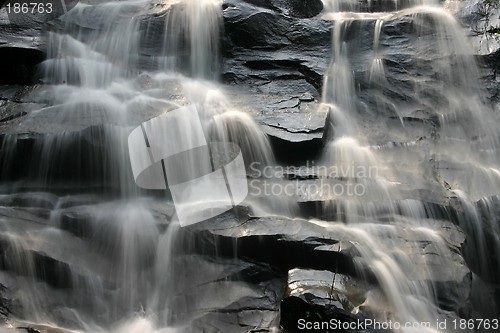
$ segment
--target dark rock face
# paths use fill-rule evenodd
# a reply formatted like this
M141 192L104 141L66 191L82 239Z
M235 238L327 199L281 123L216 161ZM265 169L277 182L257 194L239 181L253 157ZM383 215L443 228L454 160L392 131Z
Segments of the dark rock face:
M499 13L500 9L499 4L495 1L471 0L460 5L455 15L467 28L467 32L475 54L481 66L481 73L483 81L494 103L498 103L500 94L499 81L497 74L499 68L500 44L499 31L500 24Z
M72 273L70 265L61 259L36 248L36 245L25 243L7 233L0 234L0 265L3 271L15 272L15 274L31 276L42 281L55 288L69 288L73 286ZM0 207L0 216L13 225L12 232L19 231L26 232L33 226L40 231L44 220L51 214L47 214L47 205L40 202L40 194L35 194L32 195L26 194L22 196L24 200L19 200L21 196L13 197L12 200L4 200ZM29 201L42 203L41 209L33 208L37 205L28 208L23 207ZM8 208L4 205L14 206ZM42 222L42 225L35 225Z
M178 260L183 276L190 277L176 283L177 296L174 303L176 320L182 321L183 317L189 317L194 313L203 313L190 325L194 331L219 332L237 332L245 333L251 330L265 330L277 326L279 322L280 300L282 299L285 288L285 282L281 276L268 265L248 262L241 260L213 261L209 258L197 256L181 256ZM207 274L199 275L200 270ZM225 297L219 297L223 293Z
M7 292L8 294L7 288L3 285L0 284L0 321L1 323L5 323L6 319L8 316L10 312L10 299L6 297Z
M333 251L321 251L315 250L322 244L330 244L338 242L333 238L323 239L321 229L301 219L291 219L283 217L251 219L244 215L235 219L233 213L228 213L199 226L194 226L193 230L200 238L200 250L205 248L204 252L214 254L218 252L222 255L230 257L236 254L245 258L269 263L281 269L285 272L295 267L308 267L316 269L329 269L355 274L355 269L351 258ZM287 224L287 231L283 233L282 226ZM216 240L211 247L207 242L213 243L214 236Z
M45 57L44 53L40 50L31 48L15 47L7 47L5 46L0 48L0 84L26 84L30 83L35 72L36 65L43 61Z
M291 44L284 36L289 28L289 22L283 16L274 14L271 10L264 11L260 7L258 11L243 2L237 5L228 3L225 10L225 15L229 20L226 21L228 26L227 32L233 43L238 46L246 48L278 49Z
M456 16L470 29L469 33L470 39L474 48L474 52L478 55L484 56L493 54L497 52L500 46L498 38L498 33L495 29L500 25L499 12L500 9L498 3L494 1L472 0L462 4L457 11Z
M6 16L0 19L0 84L28 84L32 82L36 67L45 58L44 51L44 42L42 34L45 24L47 18L43 14L37 15L28 14L19 17L11 23Z
M243 2L232 3L228 0L224 11L225 29L227 36L223 48L227 58L223 76L229 82L233 81L239 83L246 81L253 83L257 77L262 81L282 78L282 80L303 78L317 89L321 86L322 76L328 60L330 40L330 22L319 19L296 19L276 10L262 8ZM240 67L247 70L241 72ZM300 95L307 91L300 91ZM312 95L317 95L318 91Z
M304 325L308 322L312 323L316 322L341 323L349 323L362 321L369 317L362 313L352 314L353 310L361 305L366 299L366 290L364 291L352 277L326 271L319 271L299 269L293 269L288 272L288 287L286 295L282 302L282 312L281 323L282 327L292 332L300 331L300 325ZM309 331L322 332L336 331L342 328L339 327L331 327L331 329L313 329ZM303 319L303 322L298 322L299 318Z
M290 10L290 15L301 18L308 18L313 17L321 13L323 9L323 5L322 1L318 0L309 1L307 0L291 0L289 2L291 7Z
M254 1L236 1L226 0L224 4L224 14L225 34L223 46L224 57L222 75L223 81L233 88L229 91L236 95L235 103L242 106L251 103L264 130L271 138L279 159L290 161L299 159L290 156L299 156L303 159L312 158L322 149L322 139L326 113L318 112L322 80L329 58L331 22L322 20L318 17L309 18L320 13L322 6L320 1L307 2L299 1L275 1L270 3Z

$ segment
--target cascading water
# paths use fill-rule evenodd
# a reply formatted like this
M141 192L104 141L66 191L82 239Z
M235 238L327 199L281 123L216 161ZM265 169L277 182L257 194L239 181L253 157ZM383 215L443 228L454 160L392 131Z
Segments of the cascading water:
M482 97L477 69L466 41L453 17L436 5L423 6L419 3L403 5L408 9L392 12L360 13L345 12L328 2L329 12L326 17L334 21L333 27L334 45L332 61L325 77L323 99L331 108L330 125L333 129L332 141L326 148L323 164L337 170L350 165L351 170L372 168L378 172L365 172L361 178L352 177L346 181L346 186L363 185L363 195L344 195L325 202L324 209L326 215L339 217L348 223L347 228L354 222L362 224L352 226L354 234L358 228L369 228L371 236L362 243L371 243L370 251L388 252L378 247L378 235L388 227L385 221L399 221L402 215L407 218L406 223L421 225L421 231L431 233L426 222L430 218L439 218L439 214L432 213L425 201L407 200L410 189L426 177L407 162L413 160L405 151L419 154L418 142L399 146L395 144L372 146L371 141L377 139L365 124L365 118L374 119L373 113L393 113L405 128L410 115L429 108L431 102L439 120L429 159L436 161L438 170L433 171L435 179L443 183L440 161L454 161L465 171L444 186L450 186L459 198L459 205L463 207L464 216L459 218L461 226L469 236L466 258L474 262L474 270L483 277L492 275L491 268L490 251L498 252L498 234L494 225L485 235L484 220L473 201L498 193L498 162L493 152L498 150L498 131L491 126L496 123L496 119ZM410 276L398 276L398 272L408 271L399 263L376 259L365 253L376 266L375 271L385 295L392 298L394 316L400 320L423 321L441 316L432 309L433 291L424 285L414 285ZM415 94L410 104L397 99L398 87L393 77L385 73L384 62L392 60L393 50L385 48L380 34L391 36L392 21L402 17L408 17L412 25L417 26L417 38L412 44L398 50L406 53L403 62L411 61L418 70L409 82ZM352 55L359 50L355 41L342 36L373 28L373 58L366 60ZM361 84L367 84L371 95L367 98L354 89ZM360 80L351 68L366 68L367 79ZM426 67L437 69L438 77L425 76ZM440 103L437 107L429 96L439 96ZM405 301L405 297L418 298L418 302ZM390 276L393 281L388 284L386 278ZM464 193L473 194L474 198L467 197ZM412 262L407 256L403 261ZM477 261L476 256L486 259ZM387 128L389 133L397 131ZM370 224L375 220L381 224ZM386 21L389 26L384 32ZM392 290L396 285L399 291ZM380 211L386 212L382 217ZM412 303L411 307L403 306Z
M39 67L38 76L43 83L30 97L43 106L20 121L17 131L2 139L2 179L15 180L2 187L0 219L1 281L12 291L20 309L16 321L42 329L64 329L88 332L180 332L203 331L198 320L218 307L234 313L230 297L207 301L220 292L264 299L256 288L238 281L234 258L218 258L218 251L227 251L228 246L211 239L217 261L205 257L194 259L188 253L205 251L181 227L169 191L154 193L137 187L127 145L129 134L137 127L146 135L145 121L178 110L194 110L201 123L202 133L196 133L191 121L180 122L174 133L159 133L155 138L168 137L171 142L148 142L148 146L179 147L204 135L211 142L233 142L240 148L247 170L257 171L277 165L270 142L250 115L238 110L215 81L220 75L223 0L134 1L82 2L60 18L47 35L47 59ZM439 279L464 272L441 272L447 264L442 258L463 264L444 232L461 239L461 233L446 224L438 203L427 193L437 193L465 214L456 220L469 237L465 256L473 270L478 290L490 288L500 265L500 243L494 208L500 186L497 121L482 98L477 67L455 20L432 1L370 1L364 3L324 0L323 19L333 21L331 62L324 73L321 102L329 108L325 149L317 164L325 174L314 175L327 185L317 193L323 200L315 213L328 222L312 219L308 226L321 229L322 239L335 234L339 254L345 242L353 245L355 267L361 277L371 282L368 294L379 295L360 304L353 312L365 308L377 319L408 323L434 323L430 327L404 328L393 332L447 332L435 324L444 318L455 318L460 309L440 309L436 303ZM250 234L257 216L296 215L300 212L293 198L266 196L249 197L242 205L250 207L250 220L236 219ZM194 153L187 153L184 167L173 170L163 161L163 173L172 172L181 178L191 178L214 170L214 157L197 164ZM433 127L432 138L414 138L411 124L423 114ZM30 151L28 173L12 157L24 150ZM39 137L20 140L17 133L42 132ZM194 188L187 195L209 194L215 189ZM396 49L388 47L390 38L400 38L402 46ZM477 310L489 316L487 305L476 299ZM159 54L144 54L156 42L161 44ZM394 126L381 122L381 113L396 121ZM156 188L174 186L162 177ZM410 32L411 37L399 37L394 31ZM261 278L249 268L251 279ZM248 250L233 243L231 249ZM214 205L208 198L203 207ZM349 191L336 194L339 187ZM431 161L432 169L421 161Z
M222 0L190 0L188 1L169 1L172 9L165 17L165 22L164 59L160 66L166 69L175 69L184 68L191 76L209 79L215 79L219 72L219 66L220 32L222 25L222 13L220 10L222 4Z
M38 167L32 171L29 179L10 186L12 191L24 188L38 188L42 191L65 191L73 185L91 193L93 184L114 189L110 198L95 197L86 205L76 197L62 198L53 206L50 225L26 226L26 234L2 221L2 239L13 252L3 268L25 277L9 286L29 294L16 296L23 310L19 317L34 324L73 327L89 332L111 331L122 332L153 332L160 328L179 323L174 320L182 309L172 309L176 295L173 252L177 246L179 227L172 215L161 208L159 214L170 222L166 231L160 233L151 207L155 205L154 198L138 199L141 194L133 180L128 153L127 138L132 129L143 121L167 112L184 104L193 104L203 124L203 129L211 140L229 140L239 145L247 163L258 161L262 166L275 164L269 143L252 118L232 107L218 86L207 81L191 79L177 73L183 72L195 78L214 79L218 75L221 21L221 1L138 1L108 2L97 4L80 3L61 18L63 28L47 33L47 60L40 65L39 75L45 86L32 97L47 106L34 112L18 126L21 132L44 126L50 133L35 141L31 158ZM142 11L165 5L162 55L150 58L145 66L140 56ZM56 249L61 263L47 259L47 269L56 269L52 276L46 276L32 263L40 260L37 253L58 243L49 253ZM67 278L71 292L51 295L49 286L41 288L37 278L52 281L57 288ZM3 140L4 170L16 168L6 150L17 149L8 137ZM71 151L82 158L77 161L67 161L64 156ZM75 227L74 218L84 221L85 226ZM80 262L64 257L64 253L76 258L81 256ZM197 173L200 166L192 164L192 172ZM148 40L150 31L148 27L143 40ZM151 69L150 73L142 73L141 67ZM101 206L96 200L111 200ZM58 124L50 123L48 119L58 119ZM178 143L190 137L177 137ZM67 178L76 180L76 184L69 184ZM80 236L90 241L76 241ZM66 239L65 232L75 235Z

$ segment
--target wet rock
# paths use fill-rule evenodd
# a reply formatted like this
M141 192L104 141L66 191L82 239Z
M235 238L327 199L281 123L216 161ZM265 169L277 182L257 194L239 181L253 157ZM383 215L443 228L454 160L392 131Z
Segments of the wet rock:
M496 285L500 284L500 261L497 255L486 255L489 253L499 253L500 249L500 241L498 237L498 233L500 229L500 221L498 217L500 213L500 201L497 195L483 198L474 203L458 199L452 202L457 212L457 222L467 235L467 241L465 245L464 254L469 267L476 274L483 280L489 284Z
M307 322L354 322L363 321L373 315L380 315L377 309L384 300L384 295L375 296L376 300L374 303L373 293L380 293L367 284L357 281L353 277L327 271L318 271L299 269L289 270L288 279L288 291L282 303L282 314L281 325L292 332L299 331L299 318ZM428 253L418 259L411 256L412 262L417 263L416 272L430 271L432 276L427 275L409 274L414 280L427 281L434 286L440 307L443 318L456 319L457 315L470 317L470 303L471 287L470 272L466 267L462 258L458 259L459 264L455 266L453 255L445 260L452 262L446 264L444 270L438 267L440 259L435 258L436 266L432 262L434 254L430 253L424 249ZM455 227L446 225L444 230L450 232L450 246L462 244L464 240L463 234ZM345 252L357 257L355 246L348 247L344 243ZM412 252L404 244L396 248ZM443 272L451 267L457 268L451 272ZM330 332L325 328L316 330L320 332ZM423 268L418 266L425 261Z
M488 91L490 95L490 100L495 103L498 103L500 100L500 78L497 74L500 68L500 52L496 52L487 56L480 57L479 62L481 66L482 81Z
M17 207L40 208L49 209L53 209L57 203L58 199L55 195L48 193L17 193L19 194L5 195L0 195L0 206Z
M271 127L264 126L263 131L269 135L272 147L276 151L275 156L278 161L282 163L301 163L307 160L313 160L318 157L323 147L322 133L292 133L290 134L285 131Z
M8 47L4 46L0 48L0 83L5 84L28 84L32 82L32 78L37 65L45 59L44 53L40 50L20 47Z
M2 284L0 282L0 322L5 322L7 318L10 313L11 300L8 296L8 291L6 287Z
M16 273L16 274L29 276L45 282L49 285L58 288L70 288L72 285L72 277L71 270L68 264L54 259L42 253L26 249L19 248L7 238L1 236L2 249L0 256L0 266L2 270Z
M87 206L100 203L99 202L109 201L108 197L102 195L88 194L80 194L78 195L71 195L60 197L57 207L60 209L64 209L82 206Z
M0 11L0 84L28 84L32 82L32 78L37 64L44 60L45 56L44 45L42 34L43 29L48 18L43 14L29 14L16 16L15 20L11 22L7 16L5 10Z
M492 101L496 103L500 100L500 83L497 75L500 64L499 58L500 54L500 9L499 5L496 1L474 0L459 2L455 9L454 14L467 29L467 34L481 69L482 80L491 97Z
M228 37L224 40L224 60L223 75L227 82L248 82L257 85L259 81L282 79L289 81L293 84L294 80L304 78L319 91L322 81L322 77L328 61L330 46L330 22L318 19L293 19L267 9L266 15L273 17L273 25L268 28L264 22L251 28L265 31L272 36L273 29L282 29L280 40L272 42L269 46L265 42L265 35L256 40L260 33L251 39L241 39L241 30L247 29L247 24L243 24L240 16L233 17L228 10L237 6L224 10L225 29ZM246 9L251 13L259 13L259 8L252 7Z
M17 330L21 333L46 333L44 332L51 333L70 333L73 331L72 330L60 328L58 327L54 327L50 325L33 324L28 327L18 327Z
M0 265L3 271L10 272L27 279L34 279L43 282L52 287L65 289L73 287L76 281L83 282L81 265L91 268L92 259L86 260L81 255L78 260L72 253L84 254L89 252L87 245L67 233L49 226L50 211L42 217L34 208L26 207L15 208L7 207L0 207L0 220L1 224L0 241Z
M287 291L281 305L282 316L281 317L281 326L291 332L300 331L301 319L305 322L326 322L330 323L335 322L348 323L362 321L368 317L364 314L354 310L366 301L366 286L361 284L351 277L327 271L320 271L300 269L293 269L288 272L288 286ZM331 331L323 328L310 331L326 332ZM336 331L332 327L332 331Z
M307 0L290 0L286 2L288 2L290 7L290 12L288 13L292 16L302 18L309 18L318 15L322 12L323 8L323 2L319 0L315 0L311 1Z
M234 44L246 48L279 49L292 43L284 36L289 27L290 23L285 16L275 11L250 5L244 2L230 2L226 1L225 4L224 14L226 30L229 37Z
M341 274L328 271L320 271L301 269L293 269L288 272L288 291L287 295L291 297L298 297L308 302L313 301L317 304L326 305L331 304L350 312L363 303L366 299L366 286L362 283L348 276Z
M85 240L99 239L99 235L94 237L94 233L102 233L106 229L99 225L99 221L95 221L96 217L95 210L102 203L111 200L111 197L100 195L76 195L60 198L57 206L58 210L53 213L54 217L62 230L66 231L77 237L87 239ZM157 200L148 202L148 208L151 212L157 222L157 226L160 232L164 232L170 223L175 212L175 209L172 202L165 200ZM113 228L109 228L108 232Z
M455 14L460 21L469 27L469 32L468 30L469 39L473 46L475 54L482 56L490 55L496 53L500 48L500 42L498 37L500 24L500 9L499 4L495 1L472 0L461 3Z
M0 206L0 217L3 224L6 229L13 232L18 231L22 232L28 229L33 229L38 231L39 229L44 227L47 223L47 219L50 215L50 210L44 208L22 207L8 207Z
M320 271L301 269L293 269L288 272L288 289L286 297L297 297L308 303L324 306L331 305L344 310L350 312L363 303L366 299L366 286L364 286L351 277L341 274L334 273L329 271Z
M268 263L286 271L296 267L302 267L352 273L356 274L352 259L343 254L333 251L326 251L316 250L323 245L331 245L338 242L335 236L324 229L303 219L292 219L278 216L274 217L252 218L245 214L228 212L218 217L185 229L190 233L193 232L200 241L196 251L204 250L208 254L217 252L221 255L231 257L236 254L240 257Z
M42 332L37 329L30 327L17 327L17 329L16 330L29 333L40 333Z
M223 41L224 56L222 76L225 82L232 86L241 87L235 105L250 105L245 101L250 101L257 119L263 126L263 130L269 135L278 159L289 162L304 159L314 158L322 148L322 139L325 116L320 110L319 100L323 74L328 62L330 45L330 23L317 17L311 19L303 17L314 16L322 10L316 2L287 1L260 2L256 1L238 2L228 0L224 2L224 17L226 37ZM313 11L299 13L305 9Z
M95 168L92 162L96 159L102 160L103 152L102 147L96 146L85 139L85 132L69 132L56 137L33 132L26 134L8 134L0 136L0 159L3 165L3 169L0 178L11 180L22 180L27 181L37 179L49 183L61 183L62 178L70 182L79 182L84 179L88 181L105 180L100 170ZM44 147L50 150L49 146L60 145L57 155L43 156ZM79 151L77 159L71 152ZM39 127L39 131L44 131L44 127ZM95 144L100 137L95 136ZM95 135L100 131L94 131Z
M327 121L328 108L322 105L316 104L309 109L301 110L297 112L291 112L287 109L260 115L256 118L261 122L263 131L270 137L274 152L278 160L289 163L315 159L323 149L325 133L325 129ZM301 103L300 99L296 98L291 100L280 102L281 105L289 103L297 104ZM306 105L302 101L302 105Z
M470 315L471 309L472 274L465 261L461 253L466 238L464 233L456 226L448 222L437 222L441 235L446 241L449 249L446 253L442 253L437 247L432 244L424 245L420 247L408 248L404 249L409 253L411 261L413 259L415 269L412 275L416 280L431 282L437 297L438 303L442 309L454 312L461 315Z
M237 87L231 87L228 92L233 98L233 102L239 109L250 112L260 124L262 129L269 137L276 156L280 161L289 163L307 160L311 160L317 156L323 147L323 141L327 119L328 108L319 102L319 96L313 86L303 79L293 81L273 80L269 79L264 83L257 86L248 86L248 90ZM252 105L252 109L248 109L248 105Z
M259 120L267 126L284 130L291 134L306 134L314 132L321 136L325 126L328 107L327 109L326 107L319 110L311 110L308 112L287 112L279 111L264 115ZM287 100L279 103L284 106L279 109L286 109L288 104L293 107L299 103L298 99ZM299 140L294 140L291 136L289 141L301 141Z
M472 301L473 311L474 315L478 317L491 318L496 318L500 310L500 287L497 285L488 283L483 280L477 275L473 273L472 294Z
M375 285L377 280L370 267L369 260L362 253L366 250L359 249L355 238L349 239L344 236L341 243L335 226L331 229L325 225L305 220L280 217L251 218L247 216L230 213L225 214L189 228L199 240L200 248L207 250L206 254L212 253L211 248L222 256L236 256L268 263L282 270L287 270L299 267L317 270L323 270L356 277L362 272L363 277ZM392 240L391 249L383 250L395 258L400 257L399 251L403 251L404 257L400 263L410 279L434 286L439 305L444 309L461 313L470 312L471 274L460 252L465 240L465 234L451 223L436 220L426 226L424 233L405 223L386 225L399 237ZM431 236L435 232L445 239L444 245ZM385 235L384 226L370 231L372 233L380 233Z
M76 208L69 210L67 210L61 213L60 222L60 228L80 238L86 238L90 239L94 233L95 229L90 220L91 219L91 215L86 208Z
M323 9L323 2L319 0L273 0L269 1L257 0L244 0L244 2L260 7L275 10L289 16L300 18L306 18L313 17L321 13Z
M30 114L34 111L39 110L44 107L44 104L31 98L31 93L37 89L37 86L4 85L3 85L0 85L0 133L16 132L18 126L26 116Z
M198 317L190 325L193 329L208 332L247 332L251 330L265 330L278 326L280 301L285 289L284 277L267 265L259 264L237 259L219 259L214 261L206 257L189 255L191 256L179 256L175 259L174 268L177 272L175 285L173 315L175 322L182 322L184 318L188 318L194 314Z

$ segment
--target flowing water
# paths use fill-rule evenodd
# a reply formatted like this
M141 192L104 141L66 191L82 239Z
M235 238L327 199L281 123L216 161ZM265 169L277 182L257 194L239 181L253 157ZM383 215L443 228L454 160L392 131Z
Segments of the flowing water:
M41 64L38 75L45 84L32 97L45 106L20 122L18 132L44 132L32 145L27 178L16 179L18 164L12 157L26 145L16 134L6 135L2 143L2 179L15 179L6 184L0 202L20 202L33 208L22 212L6 207L0 218L0 242L9 246L1 277L7 286L17 291L15 298L21 310L18 320L45 327L62 327L85 332L187 332L199 313L194 313L182 293L189 293L189 285L184 284L181 250L194 246L181 233L170 193L153 194L137 186L129 159L128 135L144 121L190 104L200 122L203 135L213 141L237 143L248 170L252 161L263 167L277 165L268 138L249 114L237 110L218 83L221 39L223 33L222 0L130 0L94 4L82 1L62 18L60 26L47 34L47 59ZM450 315L435 305L436 290L430 281L447 255L448 243L438 227L443 217L432 209L434 201L417 190L439 193L464 213L457 220L468 237L465 257L479 280L494 284L500 258L500 231L494 215L500 183L497 121L484 100L477 68L467 43L456 21L436 3L424 1L371 1L363 5L350 1L324 1L325 7L320 19L332 21L332 59L324 75L322 103L330 108L328 128L331 134L319 162L341 186L362 189L362 195L325 195L317 214L324 219L309 221L330 234L357 245L356 265L362 271L369 269L378 281L375 290L384 301L365 301L378 317L403 322L435 322ZM298 208L291 198L259 197L244 201L258 215L297 215ZM412 119L432 111L436 114L427 120L436 122L430 143L391 140L409 128ZM174 134L164 132L165 146L179 147L198 140L191 120L180 124ZM415 38L396 50L387 47L387 39L398 20L410 25ZM385 66L397 54L403 57L406 73L400 86ZM179 177L191 177L213 169L213 165L190 164ZM156 42L162 43L161 54L145 58L141 50ZM370 129L385 114L396 120L398 131L382 123ZM401 329L405 332L446 332L436 327ZM353 34L363 35L369 46L360 53L360 38L352 38ZM384 143L376 135L377 129L387 135ZM166 188L168 184L159 182L157 188Z
M432 233L424 221L440 217L429 210L425 199L409 202L407 189L427 178L424 171L410 165L419 163L409 154L421 154L415 144L373 146L370 130L363 124L363 118L374 112L392 112L405 128L410 115L429 108L429 103L433 103L439 120L433 144L423 156L437 163L437 172L430 172L438 181L443 182L439 177L447 177L445 185L450 187L464 213L459 218L459 223L468 236L466 256L473 270L482 276L494 276L499 263L486 258L498 257L498 227L493 219L491 196L495 199L499 189L498 166L498 130L491 126L498 121L485 101L479 83L479 75L468 44L454 18L436 4L406 3L401 10L389 12L375 10L370 13L355 13L350 11L360 11L359 7L343 11L335 6L331 1L326 18L333 20L333 56L326 75L323 95L324 103L330 104L334 112L330 119L334 135L325 152L323 163L336 169L349 166L353 170L360 168L377 171L365 173L361 178L351 177L346 183L362 184L366 188L362 197L346 196L326 201L324 211L331 215L340 216L349 224L362 222L361 226L355 225L352 230L372 228L372 241L385 225L364 224L380 218L380 207L384 205L388 215L383 218L396 222L402 215L419 224L424 232ZM384 23L407 16L416 27L419 38L404 50L416 68L425 63L437 68L438 77L428 76L421 70L409 79L414 95L410 106L388 93L398 89L385 73L384 59L390 59L393 50L385 48L381 41ZM411 276L396 276L405 272L403 267L383 259L374 259L376 274L381 274L382 288L387 288L385 294L394 297L391 302L399 316L424 322L430 318L439 318L439 312L433 313L425 302L408 302L405 298L433 299L427 286L413 284ZM357 23L357 30L373 29L372 57L365 60L367 65L349 63L360 60L354 55L358 50L356 41L346 37ZM369 90L375 100L371 105L365 104L356 88L354 66L367 66ZM450 178L443 169L452 168L462 169L463 164L463 170ZM438 105L429 100L429 96L440 96ZM485 209L481 212L474 202L479 199ZM456 166L440 167L451 160ZM485 218L490 227L485 232ZM429 35L433 37L431 44L426 40ZM396 10L403 7L395 2ZM397 281L386 282L388 277ZM369 245L371 251L377 245ZM397 291L391 288L403 288ZM413 304L410 308L404 304Z

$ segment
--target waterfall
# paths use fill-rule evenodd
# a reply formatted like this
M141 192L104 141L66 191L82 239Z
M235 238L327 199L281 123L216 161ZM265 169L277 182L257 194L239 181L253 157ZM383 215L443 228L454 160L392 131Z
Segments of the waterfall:
M500 169L498 120L488 104L480 82L480 72L458 22L434 0L323 0L323 12L280 30L277 26L256 37L245 22L241 38L256 38L256 45L272 35L279 35L279 44L246 48L241 59L231 59L247 41L238 40L231 50L224 48L224 25L236 24L225 17L241 15L243 21L266 25L272 12L288 23L300 6L282 9L283 1L162 0L82 1L45 27L46 59L38 65L35 78L39 82L27 96L36 109L20 118L13 131L0 137L0 286L11 290L16 312L9 319L14 325L46 330L92 333L174 333L206 331L204 326L219 320L228 333L234 328L224 316L236 313L238 329L279 331L279 308L290 270L309 265L334 272L333 289L338 268L352 275L353 281L364 281L364 300L341 315L362 316L401 323L432 323L427 327L393 329L393 333L451 333L438 325L440 320L499 315L478 295L446 295L454 301L473 304L478 313L461 313L466 304L440 305L440 287L459 276L475 290L487 293L498 287L500 244L498 220ZM320 74L316 50L307 61L291 57L302 41L293 39L295 33L326 22L331 25L330 54ZM267 86L298 76L301 88L318 90L271 103L268 95L258 101L239 99L246 91L282 96ZM306 171L289 170L274 154L280 148L297 155L316 149L321 153L307 162ZM310 108L329 109L323 128L286 128L282 123L293 117L313 123ZM260 82L258 86L233 89L241 78L223 67L235 65ZM317 135L313 140L287 142L272 132L282 130L291 135ZM291 186L294 193L275 195L272 190ZM320 258L341 258L344 263L322 262ZM257 108L270 102L273 113ZM256 60L247 55L254 51L264 52ZM234 189L248 182L243 195ZM264 300L278 307L257 307ZM321 78L306 80L306 71ZM237 182L230 174L241 170Z
M178 332L181 328L171 328L193 319L189 316L179 319L183 311L175 287L179 278L176 274L176 252L186 246L181 238L179 222L171 211L171 193L164 191L159 196L140 189L135 182L127 144L130 133L144 121L167 114L183 105L189 105L201 122L201 135L215 142L232 142L238 145L247 165L256 162L263 166L276 164L267 136L249 115L232 106L221 87L215 81L220 74L220 43L222 26L221 1L206 0L164 1L134 0L97 3L80 2L58 20L59 28L46 32L47 59L39 65L37 76L44 86L31 97L43 106L26 117L19 125L19 131L31 132L43 127L45 134L28 140L27 161L31 166L28 177L7 185L9 192L23 191L27 188L41 191L99 193L89 202L71 194L61 197L51 208L51 219L47 225L25 224L26 232L2 222L1 232L2 242L10 249L9 260L2 263L2 268L21 277L12 287L24 292L16 296L22 310L19 320L44 327L59 326L91 332ZM143 58L140 49L150 36L150 22L144 22L145 12L159 7L165 8L160 14L162 22L160 55ZM14 133L2 140L3 179L12 179L17 167L14 151L21 151ZM194 153L186 157L184 167L166 170L185 180L214 168L209 158L200 166ZM255 206L256 213L275 209L283 213L289 212L290 203L261 198L244 204ZM168 136L172 147L178 147L196 133L191 122L184 122L175 136ZM164 145L162 133L158 133L153 144ZM67 292L51 291L51 287L66 288ZM158 215L167 220L158 224ZM47 276L45 269L55 271ZM38 281L47 280L51 286ZM198 187L191 194L200 193Z
M454 18L435 4L420 2L394 3L394 8L387 4L380 12L375 6L374 13L359 13L366 11L353 5L347 8L336 1L324 1L327 12L325 18L333 20L333 38L332 59L324 78L323 102L330 105L330 126L334 134L325 150L322 163L335 170L342 168L372 168L378 172L367 172L361 177L351 177L344 181L344 186L363 186L362 195L335 195L324 203L324 215L339 218L348 224L341 229L363 238L363 259L373 266L384 295L391 298L388 302L393 306L393 316L402 321L425 321L441 316L432 306L436 292L424 284L418 285L411 276L405 276L405 262L412 262L410 258L401 258L396 261L377 256L388 251L379 247L381 230L387 231L398 223L420 226L420 230L430 236L434 233L426 221L440 216L429 212L426 202L404 200L406 188L420 182L424 175L406 170L410 165L403 162L405 158L411 161L405 150L418 151L413 147L403 148L373 146L370 142L375 135L368 131L365 118L373 119L373 113L392 113L405 129L409 109L428 108L430 95L440 95L442 102L437 109L436 135L429 157L436 160L438 173L443 172L447 178L445 167L440 167L441 161L451 160L464 167L463 178L453 178L448 184L459 199L458 205L463 208L463 216L459 217L460 225L469 237L466 259L472 261L473 270L484 278L491 275L499 265L490 261L491 251L498 254L498 234L496 226L486 227L485 220L490 221L491 211L480 212L474 201L481 198L488 208L489 196L498 194L499 184L497 176L498 161L491 154L498 149L498 131L490 127L497 122L483 97L478 71L469 46ZM406 16L417 29L417 38L403 51L419 70L409 79L414 92L412 105L406 105L393 96L398 91L397 82L387 75L383 64L392 60L392 50L385 49L380 35L391 34L389 26L385 32L386 22ZM349 35L373 28L372 59L356 58L360 46ZM366 68L369 97L359 95L358 80L352 68ZM438 69L439 77L426 77L425 69L428 65ZM425 263L425 270L432 271L432 263ZM430 332L444 331L435 326ZM360 234L360 230L370 230L369 234ZM397 132L393 129L387 128L388 133ZM392 156L401 152L401 157ZM335 223L331 228L339 228Z
M171 0L171 10L165 15L165 29L163 45L164 56L161 64L161 68L168 69L184 68L191 76L209 79L214 79L218 76L220 59L219 58L220 39L222 22L222 14L220 10L222 4L222 0L187 0L176 2Z

